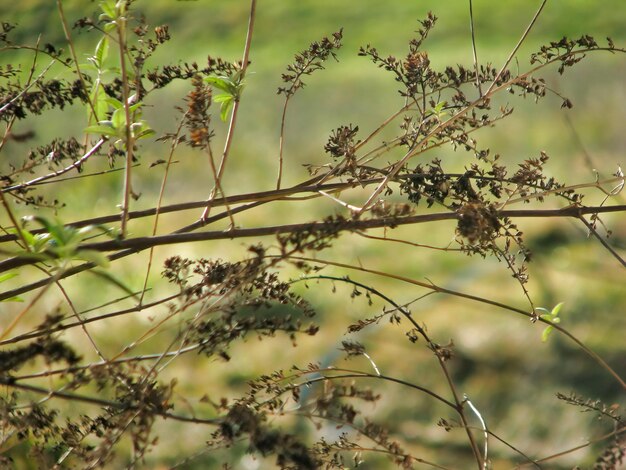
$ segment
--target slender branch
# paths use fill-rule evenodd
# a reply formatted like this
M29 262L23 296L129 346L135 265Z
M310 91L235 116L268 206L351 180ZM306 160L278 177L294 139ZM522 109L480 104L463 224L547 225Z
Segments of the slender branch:
M301 383L293 385L293 388L308 386L314 383L326 380L330 380L350 378L363 378L378 379L395 383L420 391L438 400L458 412L457 406L429 389L395 377L368 373L349 369L331 367L333 368L319 369L303 372L310 373L331 372L335 373L338 372L341 374L333 375L325 375L306 380Z
M486 298L464 293L441 287L431 282L423 282L410 278L386 272L348 264L327 260L291 255L290 259L325 265L334 266L369 273L419 286L432 291L482 303L513 312L526 317L533 321L537 321L551 326L574 342L589 356L595 361L617 381L622 388L626 390L626 383L608 363L576 337L558 324L541 318L537 318L534 312L531 313L516 307Z
M71 35L64 12L62 4L62 0L57 0L57 10L58 10L65 37L73 60L73 64L76 70L82 88L86 96L89 96L88 88L83 75L81 71L79 62ZM94 105L88 97L87 102L94 116L97 116Z
M174 300L180 296L177 293L152 302L105 314L99 315L89 318L85 318L78 321L54 326L44 329L40 329L27 333L22 334L2 341L0 341L0 346L17 343L67 330L84 325L132 313L137 313ZM79 312L79 315L83 315L86 312Z
M541 13L543 9L547 3L547 0L542 0L542 2L537 10L534 15L531 21L524 32L516 45L509 55L504 64L499 71L486 93L486 96L490 94L496 85L498 81L508 66L523 43L526 39L531 30Z
M426 331L414 319L409 311L376 289L348 278L338 278L333 276L320 275L316 276L307 276L302 280L317 278L335 280L348 283L362 288L386 301L396 308L413 326L425 340L434 354L445 377L455 402L454 407L458 414L461 420L469 442L479 467L483 467L487 457L487 453L485 451L485 460L481 459L477 444L469 426L464 410L464 406L465 401L461 401L457 390L447 366L446 361L438 352L438 345L432 341Z
M28 83L20 92L0 108L0 114L2 114L9 106L19 99L31 88L40 80L42 79L51 67L56 61L51 61L44 69L35 79L31 81L29 77ZM36 49L36 55L39 51L39 49Z
M626 433L626 425L621 427L611 432L590 440L583 444L574 447L551 455L537 460L535 462L541 463L558 458L589 446L595 443L603 441L611 437Z
M78 248L99 251L110 251L124 249L135 249L141 250L154 246L201 241L254 237L319 230L329 226L323 222L289 224L264 227L234 229L227 231L212 231L197 233L181 233L149 237L142 237L83 244ZM341 223L341 231L349 231L388 227L458 219L458 214L454 212L448 212L402 217L387 217L361 220L357 219L347 220ZM560 209L505 210L498 212L498 216L504 218L554 218L567 217L578 218L582 215L626 211L626 205L619 206L589 207L571 207ZM0 273L5 266L0 262ZM34 260L27 260L29 264L33 264Z
M212 205L212 201L215 197L217 189L221 186L221 182L229 154L233 139L238 112L240 100L236 98L231 115L222 157L218 169L215 184L215 186L210 195L206 206L201 218L203 220L207 218L210 212ZM250 12L249 17L246 40L243 54L241 75L242 81L245 76L249 63L249 59L256 12L256 0L251 0ZM222 197L226 196L222 190Z
M106 140L102 138L86 153L76 161L64 168L19 184L3 188L0 190L2 193L20 190L25 188L42 182L61 175L78 168L94 154L99 150Z
M284 102L282 114L281 119L280 134L279 141L279 161L277 178L276 183L276 188L278 191L281 187L282 178L283 174L283 155L284 149L285 131L286 115L289 102L290 98L290 95L287 95Z
M294 233L313 230L328 229L328 225L323 222L314 222L242 229L233 229L226 231L212 231L196 233L172 233L167 235L111 240L103 242L80 244L77 250L91 250L103 252L121 250L131 250L115 254L110 260L119 258L155 246L204 241L277 235L284 233ZM364 230L378 228L392 228L397 226L458 219L458 214L454 212L449 212L401 217L385 217L373 219L353 219L343 221L337 231L343 231ZM626 205L619 206L587 207L577 207L573 206L562 209L553 209L505 210L497 212L499 217L514 218L554 218L567 217L578 218L582 215L626 211ZM36 260L17 256L0 262L0 273L22 266L36 264ZM31 290L32 285L0 294L0 300L6 299L8 294L16 292L22 293ZM73 268L67 270L63 277L85 270L79 266L78 272ZM86 262L86 269L91 269L94 265Z
M131 411L139 409L141 405L138 406L89 396L54 390L49 390L44 388L22 383L16 382L10 377L0 377L0 385L57 398L68 400L72 403L79 402L84 403L121 410L126 410ZM223 422L221 418L206 419L191 417L187 417L167 412L156 410L151 410L152 413L161 417L191 423L217 425Z
M582 215L579 218L588 229L590 233L594 235L607 250L619 261L622 266L626 268L626 262L608 243L596 230Z
M474 16L473 9L473 4L472 0L469 0L469 15L470 23L471 41L472 47L473 61L476 77L476 86L479 92L480 97L483 95L480 80L479 69L475 36Z
M127 232L128 215L130 204L130 198L133 192L131 179L132 175L133 157L134 142L130 109L131 104L129 99L130 97L128 73L126 63L126 17L120 17L117 21L117 27L120 57L120 64L122 87L122 93L125 118L125 147L126 153L124 179L123 182L123 193L121 221L121 237L124 238Z

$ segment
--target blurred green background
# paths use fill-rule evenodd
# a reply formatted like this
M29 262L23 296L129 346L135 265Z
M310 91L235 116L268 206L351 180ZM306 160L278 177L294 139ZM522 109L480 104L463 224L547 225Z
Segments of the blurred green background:
M468 2L345 0L259 1L248 80L224 188L228 194L270 189L275 183L282 97L275 94L286 65L311 42L344 28L344 47L326 69L305 80L308 85L293 98L288 113L286 148L286 186L308 178L303 163L328 164L323 147L332 129L352 122L366 134L403 104L392 76L357 55L359 47L370 43L384 55L403 56L420 20L431 10L440 20L425 45L435 69L457 63L472 66ZM491 430L532 456L540 457L568 449L608 430L606 425L555 399L555 393L575 391L586 397L624 405L623 391L583 353L557 334L542 344L541 327L503 311L433 294L410 305L413 312L442 345L453 339L457 355L451 365L460 389L478 407ZM626 58L598 51L560 77L553 69L543 74L549 86L573 100L574 109L562 111L559 98L547 97L538 104L509 95L504 98L516 111L505 121L476 135L479 143L513 165L544 150L552 157L546 171L565 184L594 181L594 169L607 178L624 162L626 109ZM345 338L363 342L380 370L446 394L445 385L427 348L410 344L403 336L409 325L393 326L385 323L356 335L345 336L347 324L380 312L382 303L348 298L352 288L338 285L334 296L329 285L312 283L302 291L318 310L323 331L293 348L282 338L236 345L230 364L189 355L164 371L163 379L178 378L177 398L198 407L201 395L234 397L246 390L246 381L264 372L314 362L371 370L367 361L344 362L338 349ZM563 325L624 374L626 366L624 271L580 225L570 221L518 221L535 253L529 288L536 306L550 307L564 301ZM378 242L344 235L324 257L379 269L526 308L522 292L502 262ZM159 49L146 66L195 61L202 65L209 54L233 61L241 58L249 9L249 1L155 1L134 2L151 25L168 24L173 39ZM454 468L464 468L468 450L461 432L447 433L434 423L450 414L425 398L395 386L372 384L385 397L375 408L366 410L397 434L404 445L418 456ZM588 34L603 42L608 35L619 45L626 45L626 8L623 1L562 0L549 2L511 67L527 70L529 54L551 40ZM499 67L512 50L540 2L476 0L474 6L478 61ZM160 443L148 457L146 468L166 467L201 452L179 468L217 468L229 453L201 453L207 429L164 423ZM68 205L57 215L66 221L115 212L121 186L121 174L112 174L95 185L87 178L66 187L52 185L49 191ZM33 44L40 33L43 42L64 43L55 2L23 0L3 7L2 21L18 22L14 42ZM211 188L210 170L203 155L180 150L166 194L166 203L204 199ZM277 203L236 219L242 227L288 222L303 222L342 210L330 201L316 200L305 204ZM189 84L177 82L149 96L145 117L159 134L173 131ZM157 249L151 282L156 296L170 289L158 276L163 259L172 254L239 259L247 243L225 241ZM79 135L85 126L84 112L78 108L48 114L16 124L15 132L34 130L42 143L58 136ZM141 149L135 189L143 195L133 208L154 207L162 175L162 165L149 169L150 163L167 157L167 145L152 143ZM137 338L150 324L148 313L111 320L92 329L97 341L113 353ZM121 295L115 288L84 278L66 282L80 311ZM454 239L454 223L397 229L387 235L419 243L446 246ZM327 269L326 274L346 275L375 286L400 303L410 302L427 293L414 287L356 273ZM145 273L145 254L115 264L112 269L134 288L140 289ZM580 450L545 468L589 467L602 445ZM625 253L626 223L622 214L602 218L613 232L610 243ZM509 468L520 459L494 440L491 452L495 468ZM441 157L448 168L458 169L469 163L470 155L440 148L430 158ZM70 24L94 10L97 4L71 0L63 3ZM199 217L196 212L162 218L161 234ZM99 35L73 31L82 57L92 52ZM28 145L12 143L4 149L3 165L24 157ZM233 463L236 469L271 468L272 462L241 457ZM64 304L52 295L37 307L39 316ZM159 352L163 339L158 336L141 345L137 352ZM215 116L215 149L220 150L226 126ZM391 468L384 458L371 456L361 468ZM133 235L148 233L150 221L130 223ZM4 304L3 326L20 307ZM590 191L585 202L597 205L604 196ZM85 338L78 331L67 336L78 344L85 344ZM2 64L25 58L2 53ZM304 434L306 423L291 423ZM52 73L68 78L65 71L55 68ZM32 213L33 208L19 208L21 214ZM25 282L25 271L13 285Z

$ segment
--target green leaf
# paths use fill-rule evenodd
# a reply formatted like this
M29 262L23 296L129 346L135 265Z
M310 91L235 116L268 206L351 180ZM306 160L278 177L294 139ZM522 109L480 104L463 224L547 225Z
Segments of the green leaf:
M564 304L564 302L560 302L552 309L551 314L553 317L557 317L561 309Z
M23 229L20 231L22 237L31 248L35 245L36 240L33 234L27 230Z
M139 121L131 125L131 130L135 139L147 138L151 136L156 134L155 131L150 128L148 124L144 121Z
M107 97L103 86L100 80L96 79L90 93L90 101L93 105L96 116L92 116L92 111L90 107L87 108L88 114L88 119L91 121L94 117L96 122L106 119L106 114L108 110Z
M543 330L542 335L542 342L546 342L553 329L554 328L550 325Z
M105 24L103 28L104 32L109 33L110 33L115 29L117 28L117 24L113 21L112 21L105 23ZM103 18L104 15L100 15L99 21L105 21L113 18L106 17L106 16Z
M214 76L209 76L204 79L204 81L225 92L231 94L234 85L228 77L220 76L222 77Z
M113 0L106 0L100 2L99 5L103 13L109 17L110 19L114 19L116 18L115 3Z
M114 110L117 110L123 107L123 103L117 99L113 97L107 95L106 99L105 100L108 104L112 106Z
M0 275L0 283L6 281L15 277L18 276L18 273L13 272L10 272Z
M116 129L120 129L125 128L126 124L126 113L124 108L120 108L115 110L111 118L112 126Z
M223 100L221 107L220 116L222 121L226 121L230 108L234 102L234 98L231 96L229 96L228 99Z
M94 56L96 64L100 70L108 55L109 45L108 36L104 35L98 43L96 47Z
M119 132L110 125L102 124L95 125L89 126L83 131L86 133L90 133L101 134L107 136L117 136ZM100 121L103 122L111 122L109 121Z

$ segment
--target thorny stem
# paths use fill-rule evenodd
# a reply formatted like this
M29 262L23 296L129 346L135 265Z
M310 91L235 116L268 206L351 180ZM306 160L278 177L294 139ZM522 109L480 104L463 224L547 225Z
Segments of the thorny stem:
M208 199L207 204L201 217L201 220L205 220L209 215L213 200L217 192L218 187L220 187L222 178L230 150L234 134L240 100L238 99L234 101L222 157L219 165L216 177L215 185ZM247 33L242 62L241 78L244 79L249 63L249 59L255 18L256 6L257 0L251 0L250 12L248 24ZM222 196L226 196L222 190Z

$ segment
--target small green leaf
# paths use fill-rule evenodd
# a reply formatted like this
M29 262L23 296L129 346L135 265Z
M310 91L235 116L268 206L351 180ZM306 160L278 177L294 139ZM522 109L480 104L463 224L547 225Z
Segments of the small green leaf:
M123 107L123 103L117 99L113 97L107 95L105 101L111 106L112 106L114 110L117 110Z
M543 330L542 335L542 342L546 342L553 329L554 328L550 325Z
M0 275L0 283L6 281L15 277L18 276L18 273L13 272L9 272L2 275Z
M222 101L220 115L221 120L225 122L227 118L230 108L234 102L234 98L230 96L228 97L229 98Z
M148 124L144 121L139 121L131 125L131 131L135 139L147 138L156 134L155 131L150 128Z
M117 24L113 21L106 22L103 28L104 32L109 33L110 33L115 29L117 28ZM106 21L112 18L107 15L100 15L99 20L102 21Z
M551 313L553 317L557 317L561 309L564 304L564 302L560 302L552 309Z
M215 76L209 76L204 79L204 81L225 92L230 94L231 90L234 85L228 78L223 76L219 77Z
M90 133L101 134L107 136L118 136L118 131L111 125L101 124L89 126L83 131L86 133ZM102 123L111 121L101 121Z
M33 234L28 231L23 229L22 231L21 229L21 235L22 237L30 247L34 246L36 240Z
M103 36L96 46L94 57L95 58L95 62L98 68L101 69L108 55L109 45L108 36Z
M129 106L129 113L135 113L135 118L137 118L137 119L141 117L141 108L142 104L143 103L139 102ZM129 98L130 102L132 102L132 97Z
M95 121L98 122L105 119L108 110L107 97L103 86L99 79L96 79L90 93L90 100L94 107L94 110L96 114ZM89 114L88 118L91 120L92 118L91 109L89 106L87 110Z
M126 115L125 110L124 108L120 108L115 110L111 118L112 126L116 129L121 129L125 127L126 125Z
M116 8L115 1L111 0L100 1L99 5L103 13L109 17L111 19L115 19L116 15L115 6Z

